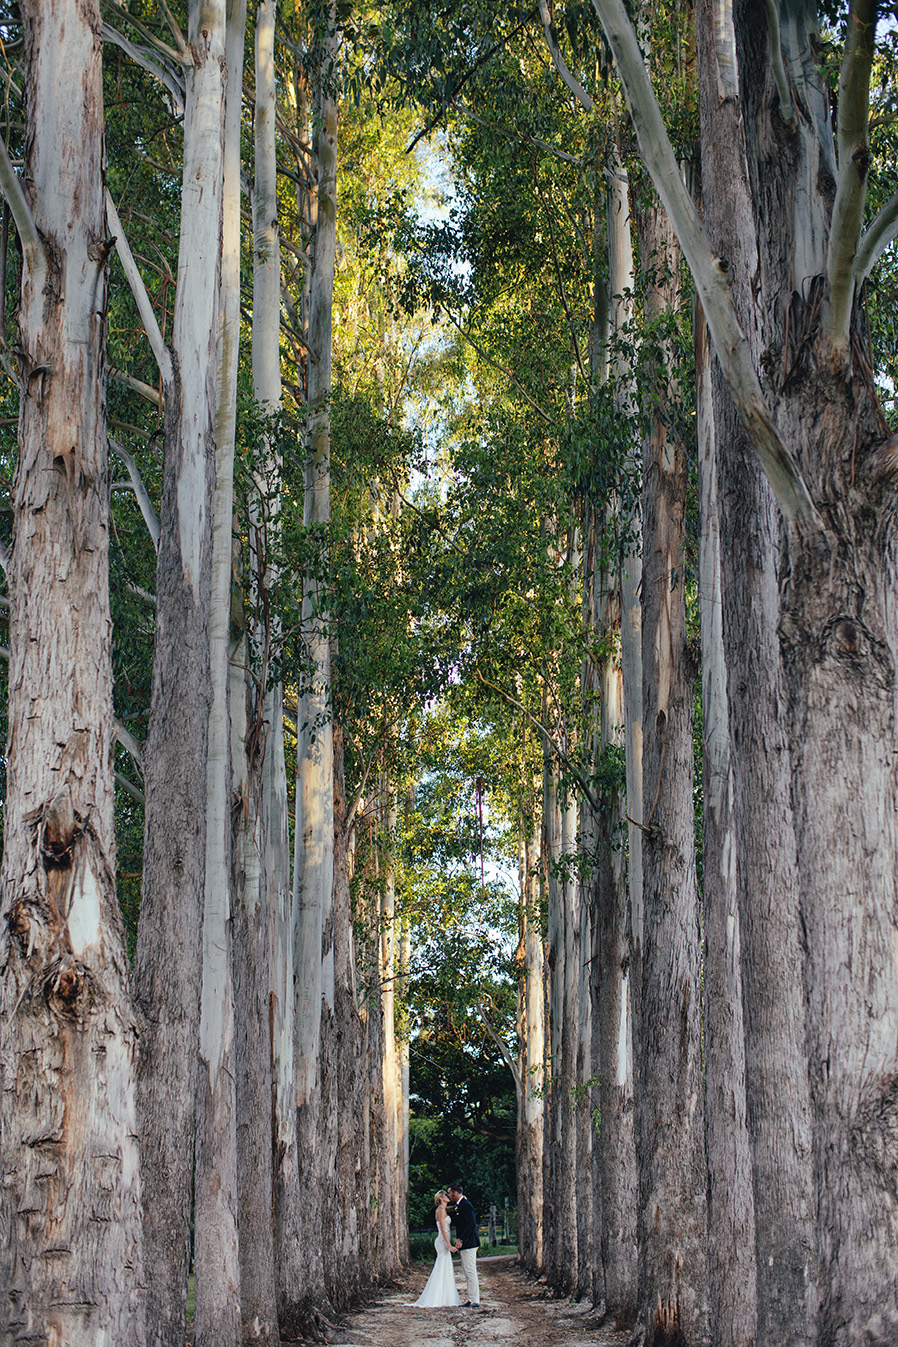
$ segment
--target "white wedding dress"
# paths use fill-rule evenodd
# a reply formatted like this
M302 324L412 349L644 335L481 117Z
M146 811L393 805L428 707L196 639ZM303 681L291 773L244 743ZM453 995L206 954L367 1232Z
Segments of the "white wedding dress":
M423 1291L413 1307L425 1308L446 1306L450 1307L459 1306L461 1302L456 1285L451 1251L446 1245L441 1232L438 1227L435 1243L436 1262Z

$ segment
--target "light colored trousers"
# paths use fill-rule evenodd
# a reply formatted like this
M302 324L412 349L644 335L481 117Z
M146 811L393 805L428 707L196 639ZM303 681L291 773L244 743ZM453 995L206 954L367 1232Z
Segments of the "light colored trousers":
M467 1248L460 1251L461 1266L466 1279L467 1299L473 1305L479 1305L480 1301L479 1283L476 1264L477 1248Z

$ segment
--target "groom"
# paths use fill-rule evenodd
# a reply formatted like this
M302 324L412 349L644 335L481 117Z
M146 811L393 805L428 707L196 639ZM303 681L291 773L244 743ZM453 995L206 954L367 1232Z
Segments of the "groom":
M464 1196L462 1183L459 1181L448 1186L449 1199L456 1205L455 1218L456 1234L455 1249L460 1251L461 1266L466 1279L467 1297L464 1307L479 1308L480 1300L479 1283L476 1264L476 1258L479 1242L476 1214L471 1202Z

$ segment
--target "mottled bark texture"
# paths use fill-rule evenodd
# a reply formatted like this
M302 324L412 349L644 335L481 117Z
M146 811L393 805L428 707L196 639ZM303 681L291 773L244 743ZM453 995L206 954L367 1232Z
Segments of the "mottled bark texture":
M701 1067L701 945L694 851L692 706L695 669L686 641L685 531L687 466L683 442L667 433L663 408L674 389L664 342L653 333L655 385L647 388L653 430L645 439L642 496L643 568L642 576L644 757L643 922L633 933L636 1142L638 1172L639 1318L647 1345L684 1343L691 1347L707 1342L706 1185ZM678 250L661 207L648 206L639 220L641 265L650 276L646 301L646 318L657 319L677 302Z
M722 99L705 47L702 81L703 118L730 139L703 134L705 197L712 243L729 262L738 317L753 330L757 358L780 431L806 481L823 527L783 527L751 468L722 393L717 411L725 636L734 750L748 1107L756 1207L759 1341L885 1345L898 1335L895 1252L898 1229L896 1090L895 925L896 829L893 775L895 744L894 452L872 387L868 342L860 309L855 305L847 348L833 339L829 286L834 280L831 225L836 183L860 164L837 163L812 6L783 6L778 40L795 111L783 109L764 12L742 1L734 7L733 49L738 87ZM852 6L851 25L870 21L862 6Z
M717 489L717 460L708 333L701 309L695 305L695 354L701 519L700 528L699 583L702 656L703 838L706 1141L709 1167L708 1242L711 1341L719 1347L754 1347L757 1329L757 1283L752 1170L746 1111L744 1021L737 874L737 845L726 662L724 651L719 507Z
M143 1283L136 1108L137 1026L115 884L111 629L108 601L108 472L105 328L108 253L103 194L104 145L99 5L61 1L53 6L23 3L27 202L38 237L25 252L19 321L20 370L19 459L13 489L15 536L8 572L10 603L9 727L0 910L2 1057L0 1192L0 1339L85 1347L99 1341L143 1343Z
M519 1073L521 1082L516 1146L517 1174L518 1248L523 1266L533 1275L541 1272L543 1259L543 1146L544 1124L543 1086L544 1078L544 1002L543 973L544 955L541 928L539 866L539 849L535 823L522 809L519 865L520 887L518 964L519 968L518 1012Z
M264 488L251 506L250 581L258 627L248 635L242 609L232 613L232 631L239 633L239 644L231 666L231 743L234 802L234 975L240 1309L243 1343L272 1347L279 1345L275 1244L275 1159L278 1155L282 1020L288 998L278 993L291 965L288 941L279 942L282 965L276 968L272 956L280 915L289 904L289 863L281 686L268 689L268 653L273 635L267 599L272 580L267 559L277 528L280 463L269 444L258 473ZM255 15L255 72L253 218L253 302L252 347L253 390L258 401L273 412L280 406L279 339L279 259L275 151L274 0L262 0Z
M297 1244L293 1251L295 1300L282 1320L282 1333L298 1334L327 1299L323 1258L324 1221L333 1190L333 1151L326 1148L325 1135L332 1122L322 1091L329 1078L322 1074L324 1056L331 1051L330 1033L333 1015L333 972L332 919L334 826L331 674L327 584L317 578L305 581L303 619L310 670L300 701L298 724L294 888L295 1055L297 1120L298 1209L293 1212ZM331 389L333 298L336 236L337 106L333 89L337 44L332 4L324 17L329 29L316 49L314 158L317 181L311 200L315 228L310 273L305 464L304 524L325 528L330 519L330 433L329 400Z
M549 1009L547 1031L551 1076L546 1100L544 1190L545 1274L551 1287L566 1295L575 1289L577 1274L576 1154L572 1110L576 1060L576 1010L571 997L573 982L571 967L579 949L579 920L575 947L572 919L573 876L565 877L561 860L565 852L564 840L570 833L560 786L560 765L557 754L547 742L544 747L543 786L543 851L548 897L548 934L546 955Z
M335 821L334 884L335 1023L337 1069L340 1088L337 1118L336 1201L333 1224L334 1243L329 1280L333 1304L342 1311L358 1299L370 1278L366 1238L369 1155L369 1138L366 1124L367 1082L363 1068L363 1028L357 1005L356 953L350 894L350 849L353 824L347 809L342 729L334 726L334 799Z
M188 31L194 63L187 68L181 227L172 350L175 372L165 387L165 446L152 695L145 761L146 799L143 887L137 954L137 991L146 1026L142 1039L138 1094L144 1205L148 1340L159 1347L183 1347L186 1328L189 1223L193 1170L199 1037L205 861L208 725L211 700L209 639L219 293L224 89L225 5L193 3Z

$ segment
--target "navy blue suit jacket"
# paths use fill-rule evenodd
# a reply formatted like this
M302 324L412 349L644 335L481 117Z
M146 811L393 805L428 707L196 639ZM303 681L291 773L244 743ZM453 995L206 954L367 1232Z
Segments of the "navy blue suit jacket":
M480 1243L475 1210L470 1202L466 1197L462 1197L456 1206L455 1219L456 1233L461 1242L462 1248L479 1248Z

